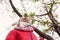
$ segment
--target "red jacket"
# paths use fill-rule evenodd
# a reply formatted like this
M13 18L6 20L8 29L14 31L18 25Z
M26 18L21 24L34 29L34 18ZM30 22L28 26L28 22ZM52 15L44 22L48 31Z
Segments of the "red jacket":
M15 30L10 31L6 38L6 40L37 40L36 36L31 32L33 31L25 31L19 30L13 29Z
M19 30L13 29L15 30L11 30L7 36L5 40L37 40L37 37L31 32L33 31L25 31ZM40 37L40 39L38 40L44 40L44 38Z

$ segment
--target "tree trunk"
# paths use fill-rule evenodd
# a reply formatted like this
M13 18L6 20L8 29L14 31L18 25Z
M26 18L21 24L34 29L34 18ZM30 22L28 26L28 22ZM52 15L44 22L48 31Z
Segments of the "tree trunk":
M54 40L52 37L40 31L39 29L35 28L35 30L33 30L39 34L39 36L40 36L48 40Z

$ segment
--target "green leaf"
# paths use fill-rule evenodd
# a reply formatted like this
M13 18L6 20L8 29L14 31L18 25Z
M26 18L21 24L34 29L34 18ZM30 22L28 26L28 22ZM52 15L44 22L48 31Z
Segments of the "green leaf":
M11 25L13 26L17 24L17 22L13 24Z
M31 23L32 25L35 21L36 20L32 19Z
M39 22L42 23L40 24L44 26L47 25L47 26L51 23L47 20L45 21Z
M50 28L43 30L44 33L48 32L47 33L50 31L54 30L53 27L48 27Z
M58 15L54 16L57 18L58 18Z
M60 4L60 2L56 2L53 4Z
M26 13L24 13L24 17L28 17L28 14Z
M35 0L35 2L38 1L40 0Z
M34 17L35 15L36 14L31 12L29 15L30 17Z
M40 0L38 0L33 0L33 2L36 2Z

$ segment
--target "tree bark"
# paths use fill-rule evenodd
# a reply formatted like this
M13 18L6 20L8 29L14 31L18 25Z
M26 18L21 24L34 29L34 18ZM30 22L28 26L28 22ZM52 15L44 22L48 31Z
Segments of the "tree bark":
M22 17L21 13L17 11L13 4L11 0L9 0L11 6L14 11L15 13L16 11L16 14L20 17Z
M54 40L52 37L40 31L39 29L35 28L34 29L36 30L33 30L39 34L39 36L40 36L48 40Z

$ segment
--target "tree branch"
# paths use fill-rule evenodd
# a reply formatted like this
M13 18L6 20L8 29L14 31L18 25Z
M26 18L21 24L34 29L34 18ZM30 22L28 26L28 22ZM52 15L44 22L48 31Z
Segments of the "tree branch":
M52 9L54 4L54 0L52 4L51 3L51 7L49 11L50 12L47 12L48 15L53 24L52 24L55 29L55 30L58 34L60 37L60 30L59 32L60 28L58 25L58 22L54 17L52 13Z
M38 17L39 16L45 16L49 14L44 14L40 15L34 15Z
M21 13L18 12L14 6L11 0L9 0L10 4L14 11L15 13L16 11L16 14L20 17L22 17Z
M35 33L36 31L39 35L40 36L47 39L48 40L54 40L52 37L42 32L36 28L35 29Z

